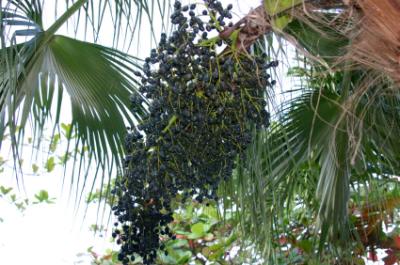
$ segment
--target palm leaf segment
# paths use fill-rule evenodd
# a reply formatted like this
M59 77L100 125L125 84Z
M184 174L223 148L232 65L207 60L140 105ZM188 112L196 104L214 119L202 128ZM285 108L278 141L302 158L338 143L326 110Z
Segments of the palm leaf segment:
M45 125L45 121L49 119L56 124L62 119L62 115L69 116L62 107L66 91L69 96L72 115L68 139L74 139L75 149L75 158L78 162L76 150L82 150L83 146L88 146L97 160L97 164L103 168L112 168L114 164L119 165L122 152L121 144L126 125L130 125L146 111L144 106L136 106L135 115L130 114L130 96L138 92L134 89L137 84L134 73L138 66L137 59L115 49L54 34L58 28L88 1L77 1L46 32L42 27L42 1L33 0L31 1L11 1L2 9L1 16L2 42L0 69L1 76L0 83L0 141L7 130L9 129L14 148L14 155L18 157L18 147L27 121L32 119L33 123L34 134L39 145L41 133ZM17 36L27 37L27 41L17 43Z

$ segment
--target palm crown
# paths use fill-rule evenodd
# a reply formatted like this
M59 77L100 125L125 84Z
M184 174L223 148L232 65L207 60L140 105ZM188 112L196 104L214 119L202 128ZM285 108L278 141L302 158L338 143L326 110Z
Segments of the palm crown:
M246 50L251 46L254 53L269 52L270 57L285 53L283 49L273 50L271 35L294 44L299 56L290 63L303 62L302 67L291 67L291 73L301 81L301 87L292 100L285 102L274 117L274 121L268 130L254 132L256 139L248 150L248 159L238 162L239 166L225 192L234 198L242 213L242 220L252 239L264 246L269 242L285 213L278 209L287 204L289 213L298 199L307 201L323 237L329 236L339 242L345 242L349 235L349 207L355 200L355 194L386 181L393 181L399 170L399 135L398 84L399 76L398 57L399 38L396 30L399 2L391 0L369 1L301 1L266 0L236 24L223 30L221 36L227 38L236 33L234 40L240 49ZM60 27L69 22L71 17L83 12L85 19L80 22L92 26L94 37L102 26L100 17L113 13L116 40L127 22L132 31L139 31L142 19L152 19L159 14L164 18L170 7L169 1L100 1L78 0L67 4L67 10L47 29L43 29L43 0L15 0L3 5L1 15L2 38L0 104L0 138L9 130L12 142L15 162L20 154L20 142L28 120L32 118L38 145L45 122L50 118L56 128L63 114L61 108L65 92L70 96L72 120L69 140L76 146L89 146L91 157L100 168L111 173L114 167L121 167L124 153L122 144L127 126L132 126L147 113L146 103L132 106L130 96L143 97L137 89L140 81L136 71L142 67L140 60L120 50L56 34ZM20 36L26 37L26 41L18 42Z

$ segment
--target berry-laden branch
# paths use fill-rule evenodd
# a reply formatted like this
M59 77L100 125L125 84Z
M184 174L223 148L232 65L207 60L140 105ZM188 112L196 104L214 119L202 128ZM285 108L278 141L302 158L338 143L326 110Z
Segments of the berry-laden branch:
M252 139L252 130L268 127L269 123L269 114L266 110L265 91L271 84L267 69L276 65L276 62L266 62L266 56L254 57L244 50L248 43L242 45L233 52L218 54L217 50L224 45L232 47L230 39L209 38L210 35L219 35L222 27L230 24L232 4L225 8L217 0L204 1L203 10L199 10L200 3L182 6L179 0L175 2L171 22L175 26L175 30L170 37L163 33L158 48L152 50L143 67L143 73L137 71L136 75L142 78L140 91L150 102L149 113L138 126L130 129L125 143L126 151L124 176L116 183L114 192L117 198L117 203L113 210L118 219L113 236L121 246L119 258L124 265L135 259L135 254L141 256L144 264L154 264L158 251L164 251L163 242L169 238L175 238L167 225L173 220L172 202L179 195L185 200L195 200L199 202L210 200L218 201L217 189L220 183L230 178L235 167L235 158L240 157L244 158L244 152ZM144 103L144 98L135 95L131 102L136 106ZM241 31L245 32L246 26Z

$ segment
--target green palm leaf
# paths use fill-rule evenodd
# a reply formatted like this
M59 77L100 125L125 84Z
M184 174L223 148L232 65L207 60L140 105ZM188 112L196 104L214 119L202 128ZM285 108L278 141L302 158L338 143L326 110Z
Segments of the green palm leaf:
M316 92L306 93L298 99L290 106L290 110L283 120L283 130L277 130L278 134L271 135L272 148L269 148L272 157L277 157L271 160L271 165L272 171L270 175L274 182L285 182L285 177L290 175L295 176L294 172L297 170L311 158L320 160L321 169L317 191L317 195L320 199L320 206L319 215L322 225L326 223L333 224L332 230L335 232L344 226L347 215L347 203L349 195L349 173L347 161L347 153L348 143L345 131L342 124L346 121L342 119L343 111L340 104L340 99L338 95L331 91L325 89Z
M78 1L45 32L41 27L41 1L12 1L17 11L8 8L1 11L2 43L0 68L1 77L0 84L0 141L6 131L10 131L15 161L20 157L25 127L28 121L32 120L35 144L39 146L43 128L49 119L54 125L53 134L59 122L63 120L62 116L71 118L71 126L68 130L69 136L68 151L73 151L74 165L73 171L79 176L85 176L70 180L83 190L88 173L81 174L84 167L87 171L90 164L95 161L98 168L109 170L108 174L111 178L111 171L122 164L123 152L122 144L127 125L131 125L146 112L145 106L136 106L133 115L130 110L131 106L130 98L136 91L137 83L135 73L139 67L137 59L123 52L92 43L77 40L55 34L58 28L87 1ZM71 114L66 113L64 100L67 93L69 97ZM89 146L90 154L88 159L80 155L79 151ZM27 29L18 29L9 36L9 26L21 26ZM18 34L28 37L27 41L20 43L17 38Z
M333 75L320 72L317 67L305 85L312 87L283 106L276 116L276 120L268 130L263 132L255 132L256 139L249 149L246 160L239 160L239 168L233 179L233 187L231 191L237 198L237 203L242 210L243 224L250 233L252 240L268 251L272 245L274 233L284 230L283 222L294 209L295 199L306 198L304 206L318 217L322 245L325 241L325 236L330 236L331 243L336 242L346 243L351 226L348 217L348 204L352 190L363 185L370 180L386 178L391 179L399 174L400 114L398 107L398 94L392 84L382 77L378 78L372 73L365 74L358 71L348 72L346 76L339 72ZM363 91L357 90L366 82L370 88Z
M282 220L286 218L293 206L293 201L300 193L304 197L313 198L317 195L318 200L313 199L315 205L313 210L319 212L320 227L329 229L331 235L337 235L338 231L342 232L347 224L347 205L350 193L349 188L350 177L347 160L348 156L347 149L348 140L338 124L341 125L340 117L342 113L339 102L339 95L329 90L314 91L308 92L295 99L287 108L279 122L274 124L267 132L257 133L257 139L249 149L246 162L240 163L238 173L234 180L234 186L239 188L234 192L240 198L238 203L243 211L242 215L247 226L252 225L245 230L250 232L251 238L261 246L268 257L275 238L279 237L275 233L284 230ZM321 164L316 175L301 172L308 172L311 165L317 163ZM348 230L340 235L348 235Z
M9 85L13 81L5 78L1 81L3 85L1 91L9 95L1 106L3 111L9 114L8 123L2 124L3 131L10 122L16 123L17 119L12 114L17 107L22 103L22 115L20 119L20 126L24 127L33 107L38 114L36 124L40 126L50 113L54 95L58 92L57 110L55 114L55 122L57 123L62 112L61 107L63 96L63 89L70 95L72 115L72 125L76 134L76 141L81 141L81 144L93 147L100 164L110 159L106 150L110 150L113 154L122 154L120 145L126 125L133 124L134 118L129 113L130 104L129 98L135 92L136 82L134 78L134 70L138 68L136 59L132 57L113 49L61 36L53 36L49 42L39 48L39 51L26 58L26 71L20 74L16 83L15 103L13 103L14 92ZM33 50L42 37L37 38L20 46L20 50ZM138 119L146 110L140 105L139 110L135 118ZM119 157L115 155L116 163L120 164ZM125 117L127 124L123 121Z

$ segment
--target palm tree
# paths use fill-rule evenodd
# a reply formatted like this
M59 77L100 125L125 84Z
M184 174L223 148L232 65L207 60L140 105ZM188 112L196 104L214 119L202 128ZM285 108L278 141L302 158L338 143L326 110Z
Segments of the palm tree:
M230 194L234 195L243 212L243 224L248 224L253 239L268 252L270 239L282 215L287 214L277 210L283 205L291 205L300 197L311 201L309 205L324 239L328 237L342 243L353 234L345 233L353 227L348 215L350 196L360 189L369 189L371 183L385 179L390 179L399 174L399 139L398 82L400 73L398 63L400 45L397 27L400 3L396 0L317 0L267 0L234 25L221 32L219 37L226 38L238 31L237 46L241 51L253 47L255 51L271 51L271 34L290 41L303 56L297 62L306 62L304 67L294 69L300 73L304 88L276 114L276 121L267 132L255 132L257 141L249 148L248 160L242 162L233 180ZM0 16L2 31L0 108L1 112L0 137L9 129L13 143L17 147L24 127L29 117L32 117L39 137L45 121L50 117L53 98L57 97L55 123L59 122L62 91L66 90L71 97L72 127L70 138L75 134L74 145L90 145L92 156L103 170L120 164L123 153L121 145L125 128L124 118L133 125L147 109L143 106L136 106L133 118L129 113L129 96L134 93L139 80L134 76L139 60L118 50L58 35L56 31L76 13L84 12L87 23L97 32L102 23L95 24L93 14L103 15L109 9L117 14L114 21L117 37L123 18L131 22L134 30L139 22L132 19L131 5L137 5L138 18L144 12L151 20L155 14L152 10L156 8L164 16L170 2L130 1L76 1L46 31L43 27L42 16L43 0L13 0L4 5ZM8 35L6 25L27 27ZM22 43L17 42L17 36L25 36L29 39ZM19 149L14 147L14 157L18 157Z

